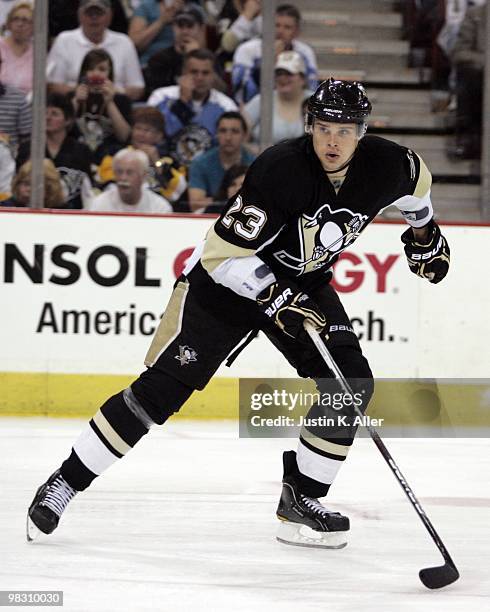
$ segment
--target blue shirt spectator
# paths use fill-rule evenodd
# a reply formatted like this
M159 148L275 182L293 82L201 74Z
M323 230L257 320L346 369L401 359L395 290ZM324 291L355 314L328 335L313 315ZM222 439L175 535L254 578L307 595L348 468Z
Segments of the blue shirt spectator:
M203 190L211 197L216 194L220 186L226 171L220 160L219 153L219 147L213 147L213 148L195 158L192 162L189 169L189 175L190 179L189 186L193 188L198 188ZM254 161L255 156L245 149L242 149L242 154L240 160L241 164L249 166Z
M174 152L181 163L187 166L195 155L209 148L216 135L217 123L222 114L228 111L237 111L237 106L231 98L212 88L212 84L215 76L214 69L214 55L206 49L200 49L189 52L184 60L183 73L179 80L179 85L170 86L157 89L153 92L148 100L148 104L158 108L165 118L165 129L167 136L177 142L174 147Z
M189 201L191 210L195 212L212 203L221 185L226 170L232 166L239 164L249 166L256 157L243 147L247 134L247 126L242 116L237 112L227 112L222 115L218 123L217 130L218 147L217 146L194 158L189 168Z
M183 0L176 0L169 4L164 0L163 1L155 0L139 0L130 23L129 32L129 36L133 41L140 55L140 61L142 66L146 66L148 60L153 54L162 49L172 46L173 42L173 31L171 25L176 13L182 8Z

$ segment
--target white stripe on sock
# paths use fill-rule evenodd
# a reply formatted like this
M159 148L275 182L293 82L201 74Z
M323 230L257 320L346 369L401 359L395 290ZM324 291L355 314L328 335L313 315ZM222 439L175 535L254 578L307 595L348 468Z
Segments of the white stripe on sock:
M325 484L331 484L335 478L343 462L329 458L323 456L315 453L309 449L299 440L297 451L297 464L300 472L305 475L315 480Z
M73 447L78 457L87 468L95 474L100 475L118 459L115 455L108 450L89 425L88 425L75 442Z

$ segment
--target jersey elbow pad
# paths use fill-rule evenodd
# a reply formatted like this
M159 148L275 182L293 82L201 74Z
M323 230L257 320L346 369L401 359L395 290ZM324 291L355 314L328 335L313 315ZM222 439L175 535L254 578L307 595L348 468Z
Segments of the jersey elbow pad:
M258 294L267 287L276 281L275 276L270 268L258 257L254 255L247 257L226 259L209 274L214 281L230 289L240 296L253 300L255 300Z
M430 188L421 198L413 195L407 195L394 202L394 204L400 211L402 215L409 225L415 228L420 228L428 224L433 216L433 208L430 196Z

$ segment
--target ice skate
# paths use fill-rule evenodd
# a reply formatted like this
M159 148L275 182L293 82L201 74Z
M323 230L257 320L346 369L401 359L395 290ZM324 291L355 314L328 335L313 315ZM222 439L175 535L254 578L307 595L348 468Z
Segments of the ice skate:
M283 487L277 511L277 516L281 522L278 531L276 539L282 543L299 546L339 549L347 545L347 534L350 526L348 518L337 512L333 512L324 507L317 499L308 497L299 492L291 472L294 454L284 453L284 460L285 473L283 479Z
M26 530L26 536L28 541L33 541L41 532L45 534L51 534L57 527L61 516L68 504L77 492L66 482L58 469L49 478L45 483L40 486L28 510Z

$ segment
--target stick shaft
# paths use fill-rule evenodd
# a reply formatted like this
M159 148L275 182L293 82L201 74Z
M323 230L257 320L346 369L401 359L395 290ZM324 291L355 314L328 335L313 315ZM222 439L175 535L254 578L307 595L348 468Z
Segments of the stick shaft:
M411 504L429 533L432 539L437 546L445 561L456 567L441 539L411 488L375 428L368 424L365 426L378 449L405 493ZM344 393L354 396L353 391L325 345L319 333L309 321L305 321L304 325L306 330L328 367L330 369L341 386ZM357 406L354 406L354 410L359 417L364 415Z

